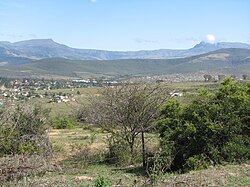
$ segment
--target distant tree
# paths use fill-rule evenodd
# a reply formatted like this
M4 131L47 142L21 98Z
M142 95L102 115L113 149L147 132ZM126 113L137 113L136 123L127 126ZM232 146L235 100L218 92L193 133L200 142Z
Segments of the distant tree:
M205 82L211 82L213 78L211 75L207 74L206 74L203 76L205 80Z
M86 117L86 121L97 125L113 135L113 137L117 137L123 141L129 146L130 152L130 163L134 162L133 158L134 156L134 150L136 139L141 134L142 158L143 162L143 166L146 166L145 143L145 132L147 132L153 128L155 119L159 116L159 108L166 100L167 95L164 89L158 86L152 86L146 85L136 84L134 85L123 85L115 87L108 87L102 92L100 96L91 101L89 108L88 114Z
M242 76L243 80L247 80L248 79L248 75L244 74Z

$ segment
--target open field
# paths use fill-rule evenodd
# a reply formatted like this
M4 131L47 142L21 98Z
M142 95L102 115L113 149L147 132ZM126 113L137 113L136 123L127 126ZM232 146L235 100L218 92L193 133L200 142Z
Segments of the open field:
M65 89L61 89L49 90L45 92L50 93L58 94L60 93L67 94L73 94L73 99L74 97L75 101L71 101L67 103L50 103L48 102L49 100L45 98L38 98L27 101L31 104L35 104L33 103L39 104L39 103L45 107L51 109L51 115L52 117L65 115L74 114L77 108L86 103L90 97L95 96L100 94L100 92L105 88L101 87L95 87L91 88L83 88ZM176 98L184 103L186 103L190 100L192 100L192 96L190 95L198 93L201 88L206 88L210 90L212 90L217 89L218 85L218 83L208 82L182 82L178 83L160 83L160 87L161 86L165 88L170 92L177 92L184 93L183 97ZM37 91L37 93L41 93L45 91ZM80 94L77 93L79 92Z
M94 128L90 128L90 130L84 130L78 127L78 128L62 130L52 130L50 133L50 137L55 151L54 163L60 168L56 171L47 172L44 176L39 176L20 181L17 186L70 186L77 187L92 186L97 178L102 175L105 179L110 180L112 185L125 187L136 186L168 186L172 187L181 186L188 186L192 187L197 186L217 186L221 187L232 186L237 187L239 186L246 187L250 185L250 165L245 164L241 165L231 165L212 167L208 169L199 171L194 171L184 174L168 174L162 175L157 183L151 184L149 181L147 173L141 171L141 167L135 165L127 167L120 167L104 162L101 153L106 151L105 140L106 134L100 131L100 129ZM92 158L93 162L88 164L86 158L87 154L94 156L98 155L100 157L96 161ZM6 186L11 186L11 182L10 185L6 183Z
M26 178L16 183L9 183L4 186L71 186L76 187L93 186L96 180L101 176L111 182L112 186L169 186L174 187L183 186L218 186L222 187L231 186L250 186L250 164L230 165L211 167L205 170L192 171L184 174L174 173L167 173L158 176L157 182L153 184L149 181L150 176L142 169L141 165L118 166L112 163L107 156L108 145L106 137L110 134L98 128L88 124L79 124L71 129L51 129L49 134L54 152L52 164L57 168L46 172L43 176L39 176ZM81 88L77 89L69 89L51 90L47 92L56 94L60 92L74 95L75 101L71 101L67 103L49 103L47 98L36 98L28 101L29 104L40 104L46 108L52 109L50 116L52 121L58 116L60 117L74 115L77 109L86 103L89 97L97 95L104 88ZM196 95L201 88L207 88L211 90L215 90L219 87L217 83L194 82L188 83L162 83L160 84L168 90L183 93L183 97L176 97L182 104L186 104L192 100L192 95ZM146 134L147 149L152 151L157 150L159 142L158 134Z

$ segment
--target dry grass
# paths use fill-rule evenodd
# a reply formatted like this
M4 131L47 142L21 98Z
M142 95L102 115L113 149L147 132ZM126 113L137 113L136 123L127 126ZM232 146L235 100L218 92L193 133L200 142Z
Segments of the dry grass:
M206 170L197 171L193 171L186 174L176 175L172 175L164 176L161 181L157 183L157 186L161 186L180 187L184 186L193 187L207 186L211 187L220 186L238 186L236 187L240 186L245 187L250 186L250 165L243 164L241 165L232 165L222 166L212 167Z
M143 170L137 166L124 167L120 168L113 165L109 165L104 163L100 163L84 164L84 157L88 152L87 156L98 154L102 151L105 151L105 133L101 133L99 129L89 130L84 130L81 128L76 128L68 130L66 129L58 130L52 130L50 133L50 137L54 147L58 146L58 151L54 160L54 165L61 170L48 170L40 176L36 176L34 177L30 176L19 181L18 182L6 183L5 186L31 186L67 186L80 187L89 185L93 185L98 176L104 176L111 180L112 185L115 185L123 187L138 186L152 186L152 184ZM155 184L155 186L185 187L212 186L226 187L227 186L250 186L250 165L244 164L246 165L233 165L213 167L206 170L195 171L185 174L167 174L161 177ZM156 141L156 139L150 135L151 141ZM94 134L95 138L91 140Z

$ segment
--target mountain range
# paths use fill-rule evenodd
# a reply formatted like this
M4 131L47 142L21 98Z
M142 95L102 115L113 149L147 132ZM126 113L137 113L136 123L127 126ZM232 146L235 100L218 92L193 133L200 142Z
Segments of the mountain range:
M77 77L100 76L134 76L157 75L175 74L203 72L212 72L230 74L250 74L250 45L242 43L232 43L224 42L211 44L211 43L202 42L189 49L180 50L164 49L159 50L129 51L125 52L115 51L110 51L86 49L77 49L71 48L65 45L59 44L50 39L43 40L31 40L13 43L7 42L0 42L0 76L15 77L26 77L30 76L35 77Z
M107 60L130 59L163 59L180 58L193 56L202 54L221 49L230 48L237 48L250 49L250 44L240 43L233 43L227 42L213 43L215 44L210 43L202 42L189 49L178 50L172 49L147 50L135 51L111 51L88 49L80 49L72 48L62 44L55 42L51 39L35 39L31 40L23 41L13 43L1 41L0 44L0 65L7 64L17 64L29 62L33 60L38 60L46 58L62 58L74 60Z
M180 74L201 72L206 73L217 73L242 75L243 74L250 74L250 49L243 49L231 48L229 49L222 49L200 55L190 57L173 59L133 59L111 60L72 60L61 58L49 58L38 60L23 64L15 65L9 65L0 67L0 73L2 76L23 77L43 77L64 76L68 77L113 76L136 76L157 75Z

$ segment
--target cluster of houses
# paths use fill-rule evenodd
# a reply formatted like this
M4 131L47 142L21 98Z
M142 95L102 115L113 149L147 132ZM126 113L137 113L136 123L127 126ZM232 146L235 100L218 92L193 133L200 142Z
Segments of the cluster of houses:
M100 86L110 86L119 83L116 81L106 79L102 80L88 79L66 80L59 80L61 81L56 80L32 79L5 79L7 78L1 79L0 77L0 106L9 101L22 100L27 100L35 98L48 98L49 102L53 102L57 103L64 102L74 101L74 96L71 94L65 94L61 93L57 94L46 91L57 89L62 89L71 88L69 89L80 88Z
M111 85L118 84L118 82L114 80L100 79L101 80L91 79L86 79L66 80L48 80L40 79L42 80L34 79L26 79L20 80L16 79L18 80L10 80L6 82L5 83L7 88L14 90L24 91L28 91L35 90L33 91L44 90L60 89L69 88L77 88L88 87L103 86L107 86Z
M74 97L73 98L73 94L69 95L71 96L65 95L67 96L63 95L55 95L51 97L50 98L49 103L53 102L54 103L58 103L65 102L66 103L72 101L76 101Z
M72 80L73 83L77 83L88 84L92 84L94 86L108 86L118 84L118 81L112 80L103 79L105 80L88 79L75 79L77 80Z
M24 101L36 98L45 98L50 103L59 103L64 102L66 103L70 101L75 101L74 94L62 93L62 92L55 94L56 93L44 92L38 92L30 91L32 92L22 91L4 90L0 90L0 106L5 104L5 103L9 102L13 103L15 101Z

